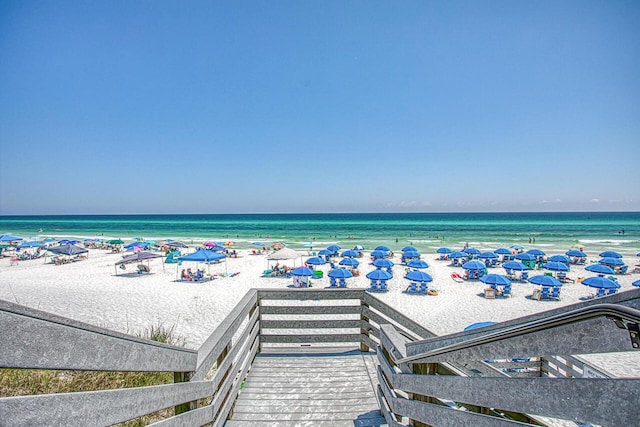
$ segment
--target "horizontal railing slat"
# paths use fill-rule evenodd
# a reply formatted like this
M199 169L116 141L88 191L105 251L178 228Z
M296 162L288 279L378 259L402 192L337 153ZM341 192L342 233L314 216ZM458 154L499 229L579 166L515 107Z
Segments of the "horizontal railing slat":
M363 299L363 303L376 310L409 331L418 338L422 338L422 339L436 336L436 334L430 331L400 312L382 302L373 296L366 292L365 293ZM381 320L380 322L375 322L380 324L389 322L385 320ZM366 310L366 306L362 308Z
M55 425L76 426L101 426L114 424L145 415L166 408L212 395L213 389L211 382L190 382L165 385L124 389L69 393L23 396L0 398L0 424L14 427Z
M260 334L260 342L268 344L271 343L322 343L355 342L361 342L363 335L359 334L321 334L307 335L309 334L298 335L294 334L290 335L268 335Z
M361 300L365 292L363 289L316 289L303 288L299 289L290 289L286 290L278 289L257 289L259 300L291 300L310 301L333 300Z
M195 370L197 355L196 351L171 346L99 328L51 314L1 301L0 306L0 343L0 367L12 368L75 370L138 371L171 372L183 372Z
M342 305L338 306L326 305L318 306L314 305L292 306L277 306L261 305L260 309L261 315L315 315L320 314L324 315L343 314L360 314L361 309L361 305Z
M199 408L173 416L172 417L149 424L150 427L173 427L196 426L201 426L213 421L213 409L211 405L207 405L207 406Z
M260 325L263 330L266 329L334 329L357 328L361 328L361 320L329 320L261 320Z

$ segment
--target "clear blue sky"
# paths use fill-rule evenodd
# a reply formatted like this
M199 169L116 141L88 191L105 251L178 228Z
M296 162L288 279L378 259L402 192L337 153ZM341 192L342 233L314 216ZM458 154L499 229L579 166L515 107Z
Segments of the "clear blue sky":
M554 211L640 210L640 1L280 1L0 1L0 214L115 213Z

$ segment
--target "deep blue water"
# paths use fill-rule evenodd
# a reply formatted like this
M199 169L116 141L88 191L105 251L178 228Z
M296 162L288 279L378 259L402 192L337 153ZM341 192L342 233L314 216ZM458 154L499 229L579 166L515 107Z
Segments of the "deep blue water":
M41 216L0 216L0 234L13 234L26 238L47 236L60 237L90 237L101 236L128 239L139 237L150 239L171 238L195 243L207 240L235 240L239 246L251 247L250 243L257 240L266 243L281 240L293 246L311 242L320 246L336 242L344 247L359 243L369 248L383 243L396 250L410 243L422 250L429 251L443 245L456 249L466 243L483 248L493 248L515 244L526 246L556 249L565 249L575 244L583 244L588 251L609 248L635 255L640 249L640 212L596 213L465 213L339 214L248 214L174 215L63 215Z

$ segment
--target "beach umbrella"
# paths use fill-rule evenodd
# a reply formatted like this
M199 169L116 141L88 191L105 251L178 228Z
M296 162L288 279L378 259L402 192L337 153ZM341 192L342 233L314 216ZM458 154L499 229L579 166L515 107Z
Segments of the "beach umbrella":
M329 271L328 276L334 278L339 278L337 279L344 278L349 278L353 277L353 275L349 270L342 268L337 268Z
M555 262L559 262L567 264L571 261L570 260L567 256L561 255L553 255L548 258L548 261Z
M578 249L571 249L564 254L571 257L585 258L588 255L582 251Z
M472 260L462 265L462 268L466 270L484 270L487 266L482 262L476 260Z
M478 322L470 325L464 328L464 331L472 330L475 329L491 325L495 324L497 322L488 321L484 321L486 322Z
M338 245L334 244L327 247L327 249L333 252L337 252L337 251L341 250L341 247Z
M484 283L491 285L506 286L511 284L511 282L508 278L503 275L497 274L488 274L488 275L481 276L479 280Z
M342 254L343 257L358 257L362 254L358 251L352 250L344 250Z
M417 251L406 251L401 255L405 258L418 258L421 256L419 252Z
M446 247L441 247L436 250L437 253L442 254L450 254L453 252L450 248Z
M65 244L67 245L62 245L48 249L48 251L57 254L66 255L70 256L75 255L86 253L88 252L88 250L71 244Z
M406 279L418 282L431 282L433 279L430 275L424 272L420 271L410 271L405 277Z
M536 248L531 248L533 249L529 249L526 253L528 253L537 257L546 255L544 251L541 250Z
M134 242L123 246L128 249L129 248L137 247L146 248L150 245L149 244L148 242Z
M640 287L640 280L636 280L638 281L635 281L631 284L636 287Z
M364 246L362 245L354 245L353 250L360 251L364 250Z
M502 263L502 267L506 270L513 270L520 271L529 270L529 267L522 263L517 261L510 261L503 264Z
M640 252L635 255L639 257L640 257Z
M384 251L389 252L390 250L390 248L384 245L382 245L375 247L374 250Z
M393 276L385 270L379 269L377 269L367 273L366 278L374 280L388 280L392 278Z
M406 246L401 249L402 252L411 251L416 251L417 253L418 249L416 247L412 246ZM440 253L439 251L438 253Z
M477 249L472 247L467 247L462 250L462 252L468 253L466 254L478 255L481 253L480 250Z
M455 251L457 252L452 252L449 257L452 258L466 258L468 255L466 253L459 251Z
M493 252L499 255L509 255L513 252L506 248L499 248Z
M274 250L275 249L279 250L285 248L287 245L283 242L280 241L275 243L271 246Z
M264 243L259 241L256 241L251 243L254 245L257 246L265 246L265 244Z
M623 257L620 253L613 251L605 251L599 254L599 256L603 258L623 258Z
M343 258L339 263L339 265L343 265L350 266L356 268L359 266L359 261L353 258Z
M533 255L528 253L520 253L515 256L515 260L516 259L523 261L535 261L536 259L537 258Z
M410 260L407 264L408 267L418 269L427 268L429 267L427 263L423 260L419 259Z
M307 259L306 263L310 265L321 265L325 264L325 262L322 258L318 257L312 257L308 259Z
M594 277L590 277L583 280L581 284L591 287L603 289L616 289L620 288L620 285L614 281L604 277L598 276Z
M387 251L375 250L371 252L371 256L375 258L382 258L386 256L387 256L388 252Z
M394 264L393 262L387 259L383 258L378 258L373 261L373 265L377 267L378 268L389 268L393 266Z
M301 254L296 251L292 249L288 248L285 247L271 254L267 257L267 260L284 260L295 259L301 256Z
M601 274L615 274L615 271L610 267L606 265L600 264L593 264L586 267L585 270L596 273Z
M57 242L60 245L74 245L78 243L79 243L79 241L74 239L63 239Z
M519 245L515 244L517 245L513 245L509 247L516 250L523 250L524 248L523 246Z
M3 234L5 235L0 235L0 242L6 242L19 241L23 240L23 238L15 236L8 234Z
M314 276L315 272L311 269L306 267L299 267L292 270L291 269L291 274L295 276L305 277L309 277Z
M330 255L328 256L333 255L334 252L331 251L327 249L323 249L318 252L318 255L325 256Z
M498 256L496 253L492 252L484 252L480 254L479 253L478 258L483 259L491 259L498 258Z
M215 261L226 258L226 256L217 252L205 249L200 249L192 253L176 258L180 261L186 261L201 262L210 263L211 261Z
M544 264L543 263L543 268L554 271L569 271L570 269L568 265L564 263L560 262L548 262Z
M111 245L120 245L125 244L123 243L125 242L120 239L113 239L105 242L106 244Z
M611 257L606 257L599 260L600 264L617 266L621 266L624 265L624 261L621 260L623 259Z
M562 286L562 282L561 282L552 276L542 275L537 275L529 278L528 281L533 284L544 286L553 287L557 287Z
M21 244L17 246L18 249L29 248L39 248L46 247L46 245L45 244L34 241L30 241Z

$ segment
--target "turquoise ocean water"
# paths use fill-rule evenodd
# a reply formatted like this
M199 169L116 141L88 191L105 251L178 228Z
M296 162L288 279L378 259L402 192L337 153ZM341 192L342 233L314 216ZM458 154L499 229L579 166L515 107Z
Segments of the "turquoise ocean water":
M310 243L317 249L336 242L344 248L359 244L368 249L384 244L396 251L410 244L427 254L442 246L459 249L466 243L481 249L494 249L518 244L528 247L538 247L549 253L562 253L576 244L581 244L589 254L606 249L613 249L631 257L640 251L640 212L599 213L466 213L340 214L220 214L172 215L104 215L0 216L0 234L13 234L26 239L48 237L72 237L81 238L96 237L131 239L138 237L153 239L171 238L193 244L211 240L216 241L233 240L238 248L252 248L252 242L258 241L267 245L280 240L295 248L301 248Z

